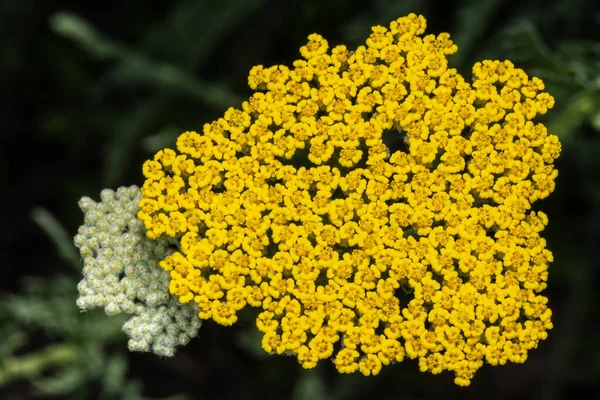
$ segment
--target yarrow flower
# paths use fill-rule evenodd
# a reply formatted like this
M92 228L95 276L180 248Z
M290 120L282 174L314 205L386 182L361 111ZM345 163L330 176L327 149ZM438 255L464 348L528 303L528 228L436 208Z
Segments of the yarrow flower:
M551 312L543 295L552 256L540 234L549 221L544 213L532 211L532 204L553 192L557 171L552 167L561 150L560 141L535 119L555 104L542 83L507 61L487 60L474 64L472 83L449 67L446 57L458 51L448 34L425 35L426 20L412 13L385 26L375 26L365 45L351 51L342 45L332 48L319 34L312 34L292 66L253 67L247 82L255 92L239 109L229 108L222 118L204 126L203 132L184 132L177 140L176 149L163 149L143 165L144 181L138 215L152 240L176 239L180 249L159 262L170 275L169 291L182 303L195 305L200 319L211 319L222 325L234 325L242 308L257 308L256 327L263 333L262 346L266 352L296 356L304 368L314 368L320 360L331 358L339 372L377 375L383 366L415 358L422 372L453 371L457 385L467 385L484 362L494 365L524 361L552 327Z
M173 356L176 346L184 345L197 335L201 323L193 306L180 304L168 293L169 275L159 267L158 263L173 252L169 245L176 244L173 239L167 238L151 241L146 236L143 224L136 217L137 205L141 198L139 187L119 188L116 192L106 189L101 192L101 203L85 197L80 200L79 204L85 215L85 220L74 240L84 261L83 277L78 286L79 294L77 305L84 311L95 308L103 308L109 316L124 313L132 316L124 323L123 330L129 337L128 347L132 351L149 351L162 356Z

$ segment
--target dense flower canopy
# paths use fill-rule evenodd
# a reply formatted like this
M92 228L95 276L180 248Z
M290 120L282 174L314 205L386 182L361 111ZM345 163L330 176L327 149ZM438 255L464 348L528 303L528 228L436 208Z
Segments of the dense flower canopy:
M128 347L131 351L151 352L161 356L173 356L177 346L186 345L198 332L202 322L196 318L195 308L191 304L181 305L168 294L169 275L158 266L160 261L172 253L170 246L175 240L167 237L152 241L146 237L144 226L136 217L137 206L142 194L137 186L119 188L116 192L108 189L102 190L100 203L87 197L81 198L79 205L85 215L84 222L74 239L83 260L83 278L79 283L77 305L81 310L86 311L96 308L104 308L107 315L128 314L128 319L124 322L123 331L129 336Z
M247 80L255 93L238 109L230 108L222 118L204 126L203 133L185 132L177 139L176 150L164 149L143 165L145 179L138 214L151 240L167 236L178 239L180 249L160 262L170 274L170 291L182 303L195 302L200 319L211 319L222 325L234 324L241 309L258 308L257 327L263 334L262 347L269 353L294 355L305 368L313 368L319 360L331 358L339 371L377 375L383 365L416 358L422 372L454 371L456 384L467 385L485 361L493 365L524 361L552 327L546 296L542 297L552 256L540 234L548 217L531 209L534 202L551 194L557 173L552 164L561 151L560 142L533 118L544 113L555 104L541 80L529 77L509 61L484 61L474 65L472 84L447 65L447 56L458 51L448 34L425 35L425 18L412 14L392 22L389 27L375 26L365 45L351 51L342 45L330 49L327 40L313 33L292 66L253 67Z

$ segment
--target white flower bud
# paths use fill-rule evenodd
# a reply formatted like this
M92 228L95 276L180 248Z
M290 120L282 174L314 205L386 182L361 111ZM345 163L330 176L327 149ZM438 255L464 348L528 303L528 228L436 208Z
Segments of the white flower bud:
M105 313L110 316L116 315L120 313L121 312L120 308L116 303L112 302L109 303L109 304L105 306Z
M108 315L123 313L132 314L123 326L123 330L130 338L128 346L131 351L150 351L163 356L173 356L176 346L186 344L191 338L196 336L201 323L192 304L181 305L168 293L169 274L159 266L159 262L174 251L170 244L177 244L177 240L172 238L153 240L146 238L144 225L136 216L141 193L138 187L120 188L116 191L104 190L101 194L101 202L97 203L88 198L82 198L79 204L84 213L84 225L80 227L74 240L83 258L83 278L78 287L80 296L77 300L77 306L84 310L96 307L103 307Z
M146 352L149 351L149 343L143 340L133 340L133 339L128 341L128 347L130 351L142 352Z
M183 346L189 343L190 339L190 335L189 335L185 333L182 333L178 335L177 340L177 345Z
M84 310L86 311L91 308L90 303L90 302L87 296L80 296L76 301L77 306L82 310Z
M96 295L90 297L90 303L92 306L93 307L101 307L105 305L106 301L106 299L104 295L100 294L96 294Z
M86 238L83 234L79 233L74 238L74 242L77 247L81 247L86 242Z
M174 356L174 347L172 346L167 346L160 344L156 344L152 346L152 351L159 356L170 357Z

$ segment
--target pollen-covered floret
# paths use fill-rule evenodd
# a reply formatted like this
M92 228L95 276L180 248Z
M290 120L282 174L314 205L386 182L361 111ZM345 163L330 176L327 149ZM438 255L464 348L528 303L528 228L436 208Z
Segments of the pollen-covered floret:
M532 211L532 204L552 193L557 172L552 165L562 149L559 140L534 119L554 106L554 98L543 92L544 84L507 61L484 61L474 65L472 83L448 66L447 57L458 50L448 34L425 35L426 19L413 14L392 22L389 27L375 26L365 44L352 51L342 45L331 47L321 35L313 34L292 66L253 67L247 81L255 93L238 109L230 108L222 118L204 126L203 132L184 132L173 149L162 150L144 164L144 182L138 215L152 240L175 239L180 249L159 262L170 275L169 291L185 304L194 304L201 319L211 319L222 325L233 325L244 307L258 308L257 327L264 335L261 346L269 353L295 355L304 368L313 368L320 360L332 359L340 372L376 375L382 367L408 358L417 359L421 372L454 371L456 384L467 385L484 362L494 365L523 361L553 325L544 291L552 255L540 233L549 221L544 213Z
M140 188L133 186L119 188L116 192L106 189L101 192L101 202L96 203L90 198L82 198L79 204L85 215L84 222L74 239L83 259L83 278L78 285L79 294L77 305L84 311L98 307L103 308L109 316L121 313L132 315L124 324L123 330L129 337L129 348L133 351L150 351L163 356L172 356L177 346L183 345L197 335L201 322L197 317L194 307L180 304L169 293L169 275L158 266L158 262L171 254L176 244L171 238L152 241L146 237L143 225L135 216L141 196Z

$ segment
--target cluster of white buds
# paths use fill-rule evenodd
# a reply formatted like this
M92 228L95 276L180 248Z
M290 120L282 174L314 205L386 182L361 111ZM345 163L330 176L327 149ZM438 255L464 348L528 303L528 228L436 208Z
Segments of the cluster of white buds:
M128 347L132 351L149 351L162 356L173 356L176 346L184 345L197 335L201 323L193 303L182 305L168 293L169 275L158 264L177 248L177 241L172 239L151 240L146 237L144 225L136 216L141 193L137 186L119 188L116 192L108 189L101 191L101 202L96 202L85 196L78 203L85 215L84 222L74 239L83 259L83 278L78 285L79 297L76 304L84 311L101 306L109 316L123 313L132 315L124 324L123 330L129 337Z

